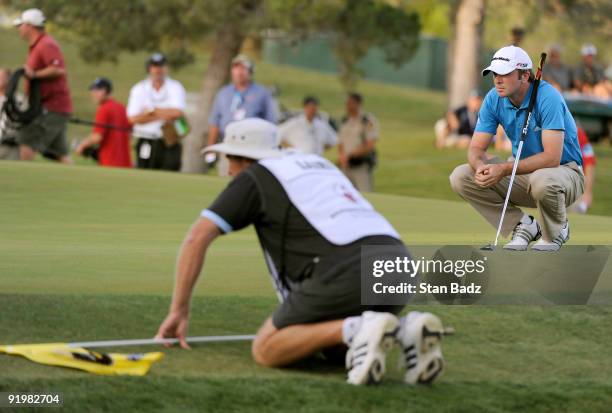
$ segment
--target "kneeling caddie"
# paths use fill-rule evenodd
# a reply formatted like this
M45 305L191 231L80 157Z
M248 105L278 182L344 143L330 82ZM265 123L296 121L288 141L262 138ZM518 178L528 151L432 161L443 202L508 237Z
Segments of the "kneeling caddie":
M319 155L283 152L279 148L280 141L276 126L264 120L251 118L228 124L224 142L207 147L204 151L226 154L229 161L229 173L234 179L209 207L203 210L184 240L179 254L173 298L169 313L159 328L157 337L178 337L182 347L188 347L185 338L187 334L191 294L202 268L207 249L218 236L243 229L252 223L255 227L271 277L281 303L271 316L264 321L252 345L252 356L257 363L270 367L284 366L323 350L342 346L346 352L348 382L356 385L380 382L385 372L386 352L396 343L402 345L406 371L405 380L409 383L430 383L438 377L444 366L440 345L443 328L439 318L429 313L412 312L401 318L396 317L404 306L362 306L360 289L361 265L360 255L363 244L405 248L391 224L372 207L334 165Z

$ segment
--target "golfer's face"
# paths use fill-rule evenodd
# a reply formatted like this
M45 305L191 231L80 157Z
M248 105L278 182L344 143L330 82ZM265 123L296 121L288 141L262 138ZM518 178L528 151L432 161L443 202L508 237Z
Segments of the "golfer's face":
M521 84L521 80L519 78L516 70L515 70L505 75L500 75L493 72L493 81L497 92L500 97L505 97L513 95L519 88Z

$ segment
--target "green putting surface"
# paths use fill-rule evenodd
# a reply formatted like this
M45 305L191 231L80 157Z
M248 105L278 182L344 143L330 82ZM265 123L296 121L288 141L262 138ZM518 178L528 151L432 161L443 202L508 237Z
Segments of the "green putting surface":
M189 352L170 348L146 377L102 377L71 370L34 364L21 358L0 355L0 391L63 391L65 411L199 411L320 411L343 412L366 411L491 411L539 411L543 412L606 411L612 403L612 358L610 321L612 306L541 307L537 306L453 307L416 307L435 312L458 333L444 339L443 348L448 367L442 379L431 388L411 388L403 385L395 364L397 353L388 359L388 376L382 385L371 388L354 388L344 383L344 369L309 360L287 369L264 369L252 363L248 343L199 345ZM118 170L39 163L1 162L0 169L0 344L152 337L169 307L176 253L185 231L227 182L219 178L133 170ZM193 302L190 329L191 335L252 334L277 303L252 228L223 237L212 246ZM375 194L368 198L388 217L408 244L486 244L495 232L465 203ZM612 217L571 216L572 243L612 244ZM151 347L123 349L123 351L159 350Z

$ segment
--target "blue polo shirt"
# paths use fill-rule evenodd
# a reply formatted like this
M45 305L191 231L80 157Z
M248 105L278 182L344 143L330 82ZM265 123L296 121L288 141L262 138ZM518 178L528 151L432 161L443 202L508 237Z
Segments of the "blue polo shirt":
M579 165L583 164L580 148L578 141L576 124L561 94L551 85L545 81L540 81L533 113L521 154L521 160L544 151L541 138L541 130L564 130L564 140L561 165L574 161ZM478 121L474 131L495 134L499 124L501 124L512 143L512 152L515 157L517 151L522 129L525 121L528 105L533 88L532 84L520 107L516 108L507 97L500 98L494 87L489 91L484 100L479 113Z
M227 125L232 122L248 118L260 118L276 124L276 111L273 99L267 88L255 83L251 83L247 89L242 92L238 91L232 83L219 90L215 98L212 110L209 117L209 124L218 127L222 136Z

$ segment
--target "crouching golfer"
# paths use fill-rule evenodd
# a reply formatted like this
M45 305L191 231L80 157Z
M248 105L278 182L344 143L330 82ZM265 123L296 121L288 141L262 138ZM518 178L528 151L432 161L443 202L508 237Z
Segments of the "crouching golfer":
M582 158L578 141L576 124L563 98L555 88L545 81L541 81L518 167L501 233L506 236L512 233L511 241L503 247L512 250L526 250L531 242L538 241L530 249L542 251L556 251L569 239L570 233L566 210L583 192L584 179L582 169ZM510 45L497 51L488 67L481 72L484 77L492 71L494 88L490 90L483 102L473 137L468 150L468 164L461 165L452 172L450 178L452 189L467 201L493 226L497 227L508 188L513 162L502 162L499 158L487 156L486 151L500 123L512 143L512 149L515 157L533 86L532 61L523 49ZM523 213L518 206L537 207L541 216L541 226L533 217Z
M229 161L229 172L234 178L208 209L204 209L184 240L178 258L175 287L170 312L159 328L157 337L179 337L182 347L186 347L190 298L209 246L217 236L239 230L254 223L274 285L281 303L274 313L263 323L253 343L252 354L255 361L264 366L274 367L287 365L321 350L345 344L348 348L346 359L349 384L365 384L380 381L385 371L385 355L393 343L398 342L403 346L406 365L405 380L410 383L432 383L444 367L439 341L443 328L439 318L429 313L412 312L399 320L395 315L403 308L399 306L369 308L360 304L360 254L362 245L388 245L395 248L403 245L396 232L384 217L377 213L335 166L322 157L310 154L288 154L279 150L279 139L276 126L262 119L246 119L227 125L225 142L207 147L204 152L216 152L226 154Z

